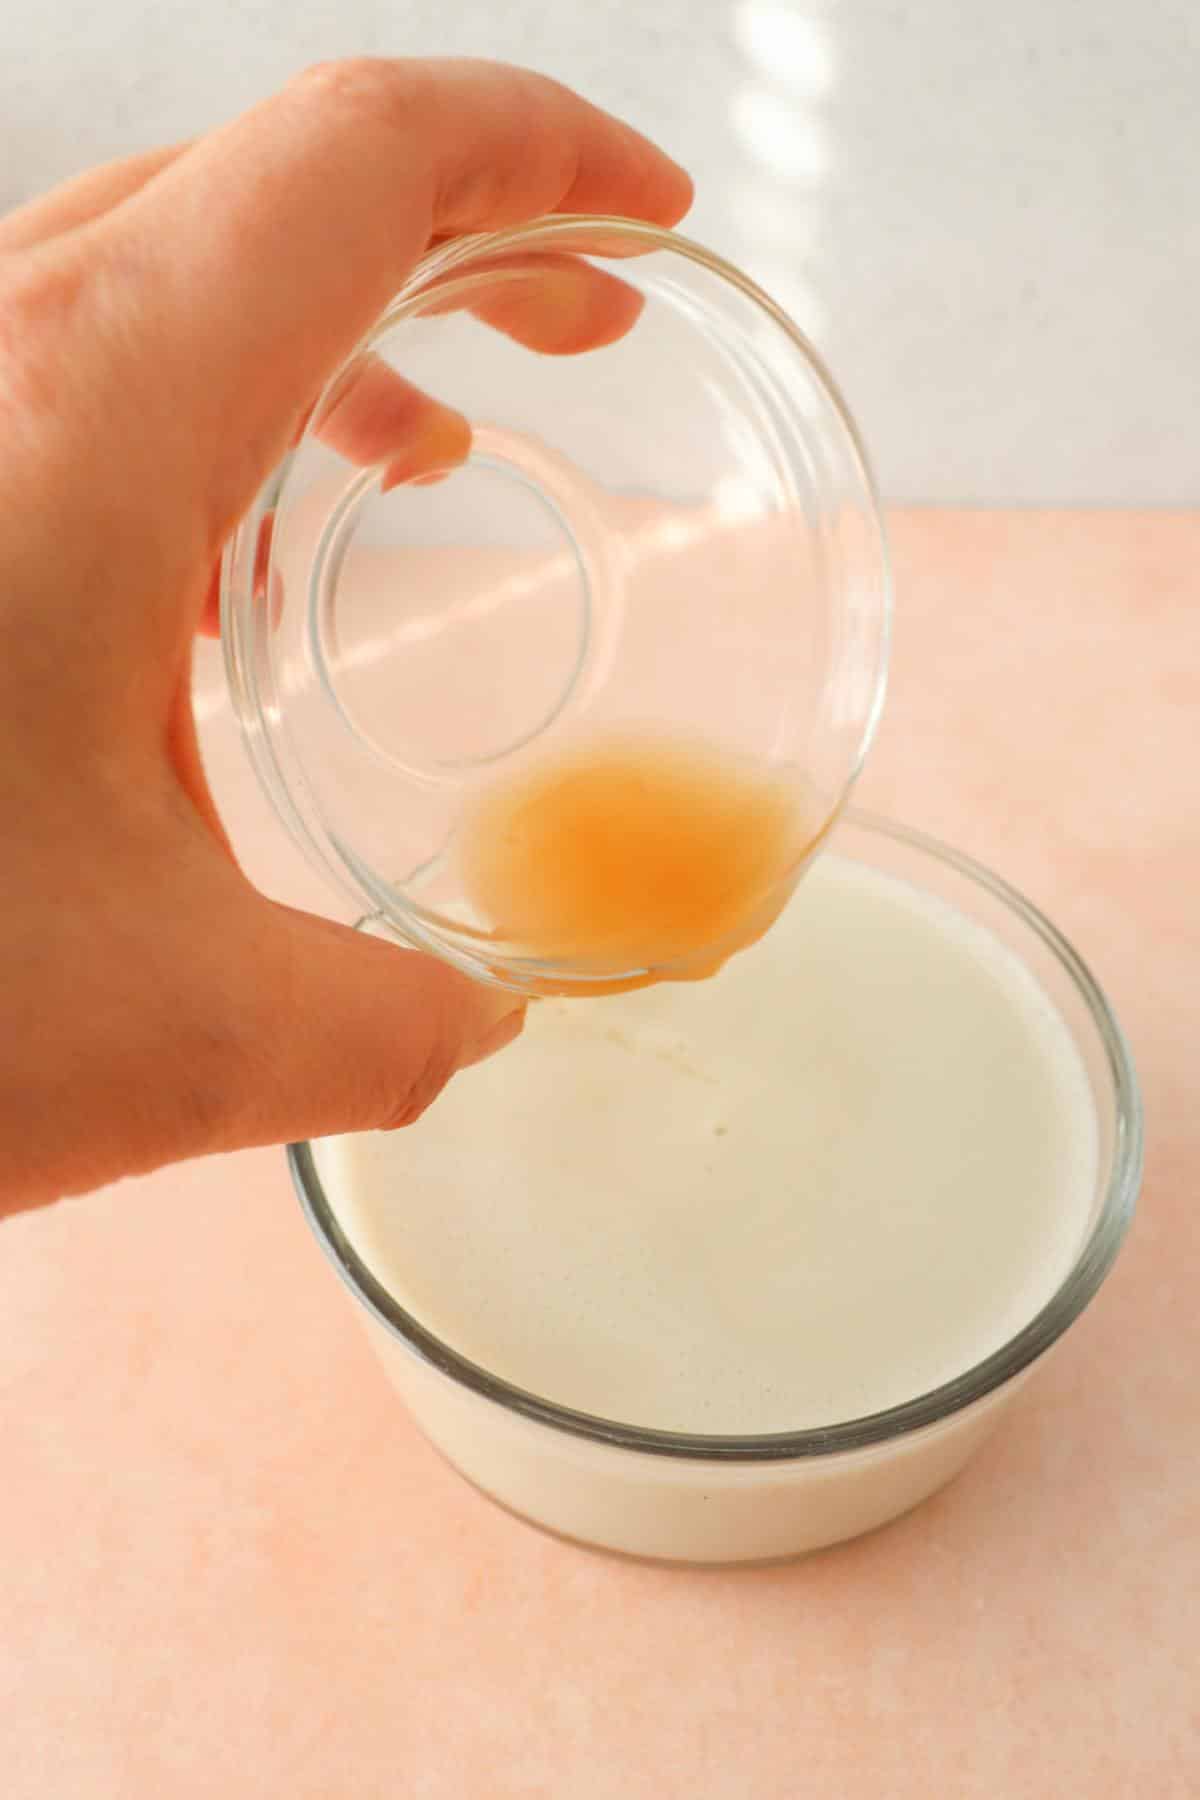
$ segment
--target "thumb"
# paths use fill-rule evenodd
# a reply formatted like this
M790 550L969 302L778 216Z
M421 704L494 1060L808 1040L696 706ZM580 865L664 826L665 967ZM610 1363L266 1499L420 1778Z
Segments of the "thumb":
M477 983L433 958L314 916L268 902L269 928L260 944L258 993L265 1003L267 1043L252 1050L256 1079L231 1122L240 1146L282 1142L349 1131L396 1128L416 1121L456 1072L480 1061L511 1042L523 1027L525 1004L520 996Z

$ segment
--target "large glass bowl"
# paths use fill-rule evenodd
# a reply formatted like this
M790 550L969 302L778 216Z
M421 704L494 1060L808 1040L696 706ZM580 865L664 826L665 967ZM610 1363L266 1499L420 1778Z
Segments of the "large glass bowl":
M324 1143L295 1145L288 1151L294 1182L316 1235L347 1287L395 1388L429 1438L464 1475L506 1507L557 1533L623 1553L692 1563L750 1562L791 1556L874 1528L912 1507L955 1475L986 1438L1032 1369L1090 1303L1114 1262L1133 1214L1142 1168L1142 1113L1135 1072L1120 1028L1090 971L1054 926L1007 883L964 856L900 826L851 814L837 827L835 851L936 896L1019 958L1059 1015L1077 1050L1098 1127L1094 1188L1069 1265L1045 1300L985 1357L926 1392L912 1392L880 1412L767 1435L707 1435L654 1429L575 1411L476 1364L413 1316L364 1261L339 1221L336 1157ZM786 922L758 953L739 960L722 980L745 984L748 1016L764 1018L781 1007L803 1020L803 980L790 971ZM787 1153L788 1123L795 1110L794 1071L756 1052L752 1030L740 1053L778 1093L780 1205L803 1186L802 1160ZM564 1158L562 1204L570 1207L606 1163L605 1148L583 1131ZM663 1146L631 1141L630 1160ZM855 1331L854 1297L847 1294L846 1332ZM404 1180L404 1149L396 1140L397 1182ZM670 1147L670 1108L662 1105L662 1130ZM688 1051L704 1067L706 1046L701 1040ZM639 1079L667 1082L646 1063ZM608 1115L597 1115L596 1132L609 1131ZM780 1393L795 1378L780 1367ZM936 1261L942 1246L931 1241L926 1253ZM885 1184L878 1197L881 1210L890 1204ZM892 1346L902 1366L905 1346Z
M846 799L879 717L887 659L890 581L877 499L856 430L829 374L793 323L743 274L687 240L633 221L560 217L443 246L428 256L318 402L296 444L231 540L223 567L222 630L230 687L259 777L294 836L361 913L478 976L528 991L599 989L714 967L736 942L689 947L690 966L673 966L671 950L550 955L487 915L463 874L462 825L492 786L578 746L651 732L789 789L800 827L756 902L758 926L773 918Z

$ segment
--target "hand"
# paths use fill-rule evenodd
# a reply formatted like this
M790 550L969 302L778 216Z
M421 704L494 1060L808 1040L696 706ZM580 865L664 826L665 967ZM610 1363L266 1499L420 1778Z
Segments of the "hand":
M521 1006L432 961L269 901L251 887L233 859L201 770L188 694L192 638L211 603L220 548L334 368L367 330L431 239L562 210L626 213L669 225L690 203L688 178L641 137L543 78L482 64L355 62L314 69L248 115L193 145L101 169L0 222L0 975L0 1211L40 1203L185 1156L343 1130L401 1125L417 1117L454 1071L502 1046L520 1030ZM367 452L399 466L430 420L416 391L393 409L390 441ZM456 439L454 417L432 423L448 456Z

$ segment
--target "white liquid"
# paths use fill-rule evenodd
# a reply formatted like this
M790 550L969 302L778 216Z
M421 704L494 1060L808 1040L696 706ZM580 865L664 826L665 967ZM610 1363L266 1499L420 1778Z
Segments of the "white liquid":
M1099 1146L1088 1079L1066 1026L1017 956L948 905L860 863L825 855L769 936L712 982L593 1001L536 1004L520 1046L463 1077L411 1132L334 1140L318 1147L318 1169L348 1238L385 1287L430 1331L493 1374L566 1406L633 1424L700 1433L771 1433L856 1418L910 1399L963 1372L1008 1340L1050 1297L1075 1259L1094 1204ZM485 1467L475 1478L537 1514L537 1495L515 1494Z

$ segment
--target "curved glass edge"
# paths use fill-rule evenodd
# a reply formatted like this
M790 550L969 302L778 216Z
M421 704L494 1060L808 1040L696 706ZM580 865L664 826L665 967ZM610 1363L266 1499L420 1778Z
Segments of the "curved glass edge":
M288 1167L300 1202L327 1257L356 1298L413 1355L459 1385L510 1412L569 1435L644 1454L707 1462L756 1463L831 1456L896 1441L942 1422L1006 1385L1047 1351L1086 1308L1113 1265L1134 1214L1143 1168L1143 1112L1136 1072L1124 1034L1091 970L1056 927L1014 887L972 858L923 833L853 809L846 822L934 858L990 892L1039 937L1071 979L1101 1039L1113 1085L1115 1125L1111 1168L1098 1216L1068 1276L1043 1308L1005 1345L951 1381L898 1406L832 1425L784 1433L739 1436L675 1433L630 1425L566 1408L506 1382L462 1356L423 1327L383 1287L344 1236L321 1185L309 1142L287 1146Z

